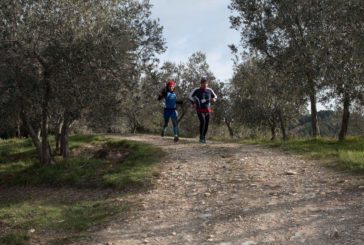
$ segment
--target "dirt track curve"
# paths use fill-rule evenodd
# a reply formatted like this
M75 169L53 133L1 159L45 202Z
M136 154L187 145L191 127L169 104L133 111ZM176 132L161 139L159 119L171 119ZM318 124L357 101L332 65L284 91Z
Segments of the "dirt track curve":
M318 163L276 150L255 146L213 142L204 145L198 144L195 139L183 139L175 145L170 138L162 138L154 136L137 136L128 138L157 145L168 152L161 175L151 191L128 197L143 203L132 211L127 218L115 220L104 229L95 233L93 239L84 242L90 244L210 244L230 245L277 244L364 244L364 183L363 176L353 176L349 173L341 172L326 168Z

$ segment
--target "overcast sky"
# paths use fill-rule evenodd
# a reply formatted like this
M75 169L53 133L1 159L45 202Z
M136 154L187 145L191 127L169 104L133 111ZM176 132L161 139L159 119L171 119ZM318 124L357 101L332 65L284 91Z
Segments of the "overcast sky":
M238 43L239 37L238 32L231 29L229 21L230 11L228 7L230 0L151 0L153 16L160 19L160 23L164 28L163 32L167 43L167 51L160 57L161 61L170 61L176 63L185 62L194 52L201 51L205 53L211 70L218 79L222 81L226 81L232 77L232 56L228 47L229 44Z

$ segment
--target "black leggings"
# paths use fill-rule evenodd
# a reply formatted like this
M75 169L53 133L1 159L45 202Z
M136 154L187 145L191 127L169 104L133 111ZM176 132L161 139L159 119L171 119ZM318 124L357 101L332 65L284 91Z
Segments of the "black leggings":
M198 117L200 122L200 139L205 139L206 134L208 129L209 121L210 117L210 113L201 112L197 112Z

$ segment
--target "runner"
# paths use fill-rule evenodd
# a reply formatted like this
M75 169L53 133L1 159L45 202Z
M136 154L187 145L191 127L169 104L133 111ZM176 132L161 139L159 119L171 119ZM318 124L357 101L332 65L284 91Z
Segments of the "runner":
M176 95L174 91L176 84L174 80L169 80L165 87L160 93L158 97L158 100L162 100L163 98L165 99L164 116L164 123L161 135L163 138L166 134L170 117L173 125L174 142L176 142L179 140L178 125L178 113L176 110L176 104L182 104L182 101L178 100Z
M210 116L210 112L212 112L211 107L211 101L215 102L217 100L217 96L211 88L208 88L208 79L203 77L201 80L200 87L195 89L191 92L189 96L189 100L191 101L193 107L196 108L197 113L200 123L199 131L200 135L200 143L206 143L206 135L208 128Z

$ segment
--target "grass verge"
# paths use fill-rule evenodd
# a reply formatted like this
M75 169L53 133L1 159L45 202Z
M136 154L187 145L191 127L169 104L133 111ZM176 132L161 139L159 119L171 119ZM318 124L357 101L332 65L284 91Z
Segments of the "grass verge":
M150 145L124 140L118 141L114 139L100 138L99 136L95 139L86 138L88 144L92 142L96 149L90 152L71 157L65 160L60 160L55 164L47 166L43 166L38 164L33 151L28 149L24 150L19 149L13 153L7 155L7 158L3 156L0 165L0 184L7 186L21 186L72 187L85 188L96 187L111 187L121 189L128 189L131 187L148 186L155 175L158 175L158 168L156 164L160 161L164 154L160 149ZM76 143L73 142L73 148L82 146L78 135ZM0 143L0 153L2 146ZM19 157L20 153L23 158ZM5 144L7 148L9 144ZM18 147L17 143L14 147ZM26 154L23 154L25 150Z
M341 170L349 170L355 173L364 174L364 139L357 137L349 137L344 141L338 141L335 139L329 138L307 139L297 139L286 141L256 141L252 140L246 141L241 141L241 143L256 144L282 149L286 151L296 153L314 159L320 160L330 166L335 167Z
M119 197L125 195L124 190L138 190L142 187L150 186L154 177L159 173L159 163L164 154L160 149L146 144L123 140L112 139L101 136L73 136L71 140L71 149L78 149L87 146L88 151L74 155L66 160L58 160L56 164L48 166L40 166L37 161L34 149L29 140L13 140L0 141L0 244L25 244L43 242L41 237L48 236L49 244L67 244L90 234L90 228L103 224L117 215L123 214L130 208L130 204Z

